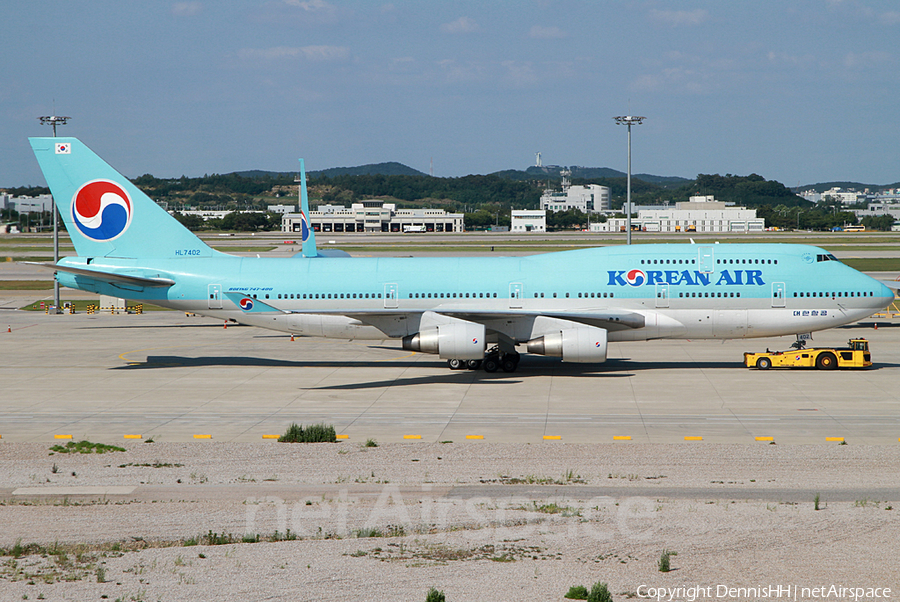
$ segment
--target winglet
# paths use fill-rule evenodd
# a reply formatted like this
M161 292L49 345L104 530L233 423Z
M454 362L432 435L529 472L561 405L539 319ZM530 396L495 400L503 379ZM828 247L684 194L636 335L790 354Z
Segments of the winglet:
M302 256L309 258L317 257L318 253L315 240L315 234L309 220L309 208L306 177L304 160L300 157L300 200L301 222Z

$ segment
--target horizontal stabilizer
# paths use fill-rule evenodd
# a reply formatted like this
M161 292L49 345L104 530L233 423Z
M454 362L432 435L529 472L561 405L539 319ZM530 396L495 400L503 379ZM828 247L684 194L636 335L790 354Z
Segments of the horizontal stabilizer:
M345 251L340 250L336 249L327 249L318 251L317 250L317 255L313 256L316 258L329 257L339 257L348 258L352 256ZM302 251L292 256L292 258L308 258Z
M81 276L85 276L102 282L106 282L112 284L126 284L143 287L169 287L175 284L174 280L167 278L148 278L112 272L72 267L63 265L29 262L20 262L51 270L69 273Z

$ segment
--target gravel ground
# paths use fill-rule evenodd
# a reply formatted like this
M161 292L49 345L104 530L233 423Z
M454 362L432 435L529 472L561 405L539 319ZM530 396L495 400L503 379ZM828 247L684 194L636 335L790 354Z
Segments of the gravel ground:
M49 444L0 444L0 585L0 600L42 599L55 600L424 600L429 586L444 590L448 600L561 600L570 586L606 581L616 600L649 593L647 588L699 586L710 590L676 592L672 600L786 600L796 596L756 591L730 592L720 589L776 586L892 588L891 599L900 595L898 516L900 447L748 445L683 445L458 444L393 444L369 449L354 443L308 445L133 442L122 453L50 455ZM135 487L131 493L78 495L72 487ZM839 600L853 597L798 590L796 600ZM671 551L672 572L659 572L658 561L665 550ZM880 599L875 590L859 599ZM209 545L213 531L222 545Z

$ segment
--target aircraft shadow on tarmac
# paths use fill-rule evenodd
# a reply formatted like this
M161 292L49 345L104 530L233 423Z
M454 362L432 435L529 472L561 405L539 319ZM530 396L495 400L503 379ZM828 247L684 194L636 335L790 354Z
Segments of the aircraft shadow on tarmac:
M484 380L500 380L518 377L559 376L582 377L631 377L638 371L669 369L726 369L740 366L740 362L679 362L673 361L653 362L633 361L627 358L612 358L602 364L587 364L565 363L555 358L534 357L529 356L520 363L519 368L515 373L498 372L491 374L478 370L447 371L447 375L454 378L450 382L456 382L468 375L477 375ZM144 362L132 362L111 369L118 370L138 370L168 368L187 368L241 366L275 368L370 368L376 366L396 368L446 368L446 363L441 360L413 360L405 359L373 361L347 360L291 360L244 356L206 356L194 357L175 355L149 355Z

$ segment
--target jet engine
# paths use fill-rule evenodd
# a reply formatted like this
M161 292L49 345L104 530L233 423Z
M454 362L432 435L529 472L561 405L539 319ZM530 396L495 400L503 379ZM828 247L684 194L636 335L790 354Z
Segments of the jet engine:
M527 352L535 354L556 357L561 357L563 361L577 363L598 363L605 362L607 358L607 331L601 328L585 326L571 329L565 329L538 337L527 342Z
M483 359L485 351L485 325L459 320L448 324L441 324L434 327L427 328L415 334L404 337L402 341L403 349L425 353L438 354L442 359L477 360Z

